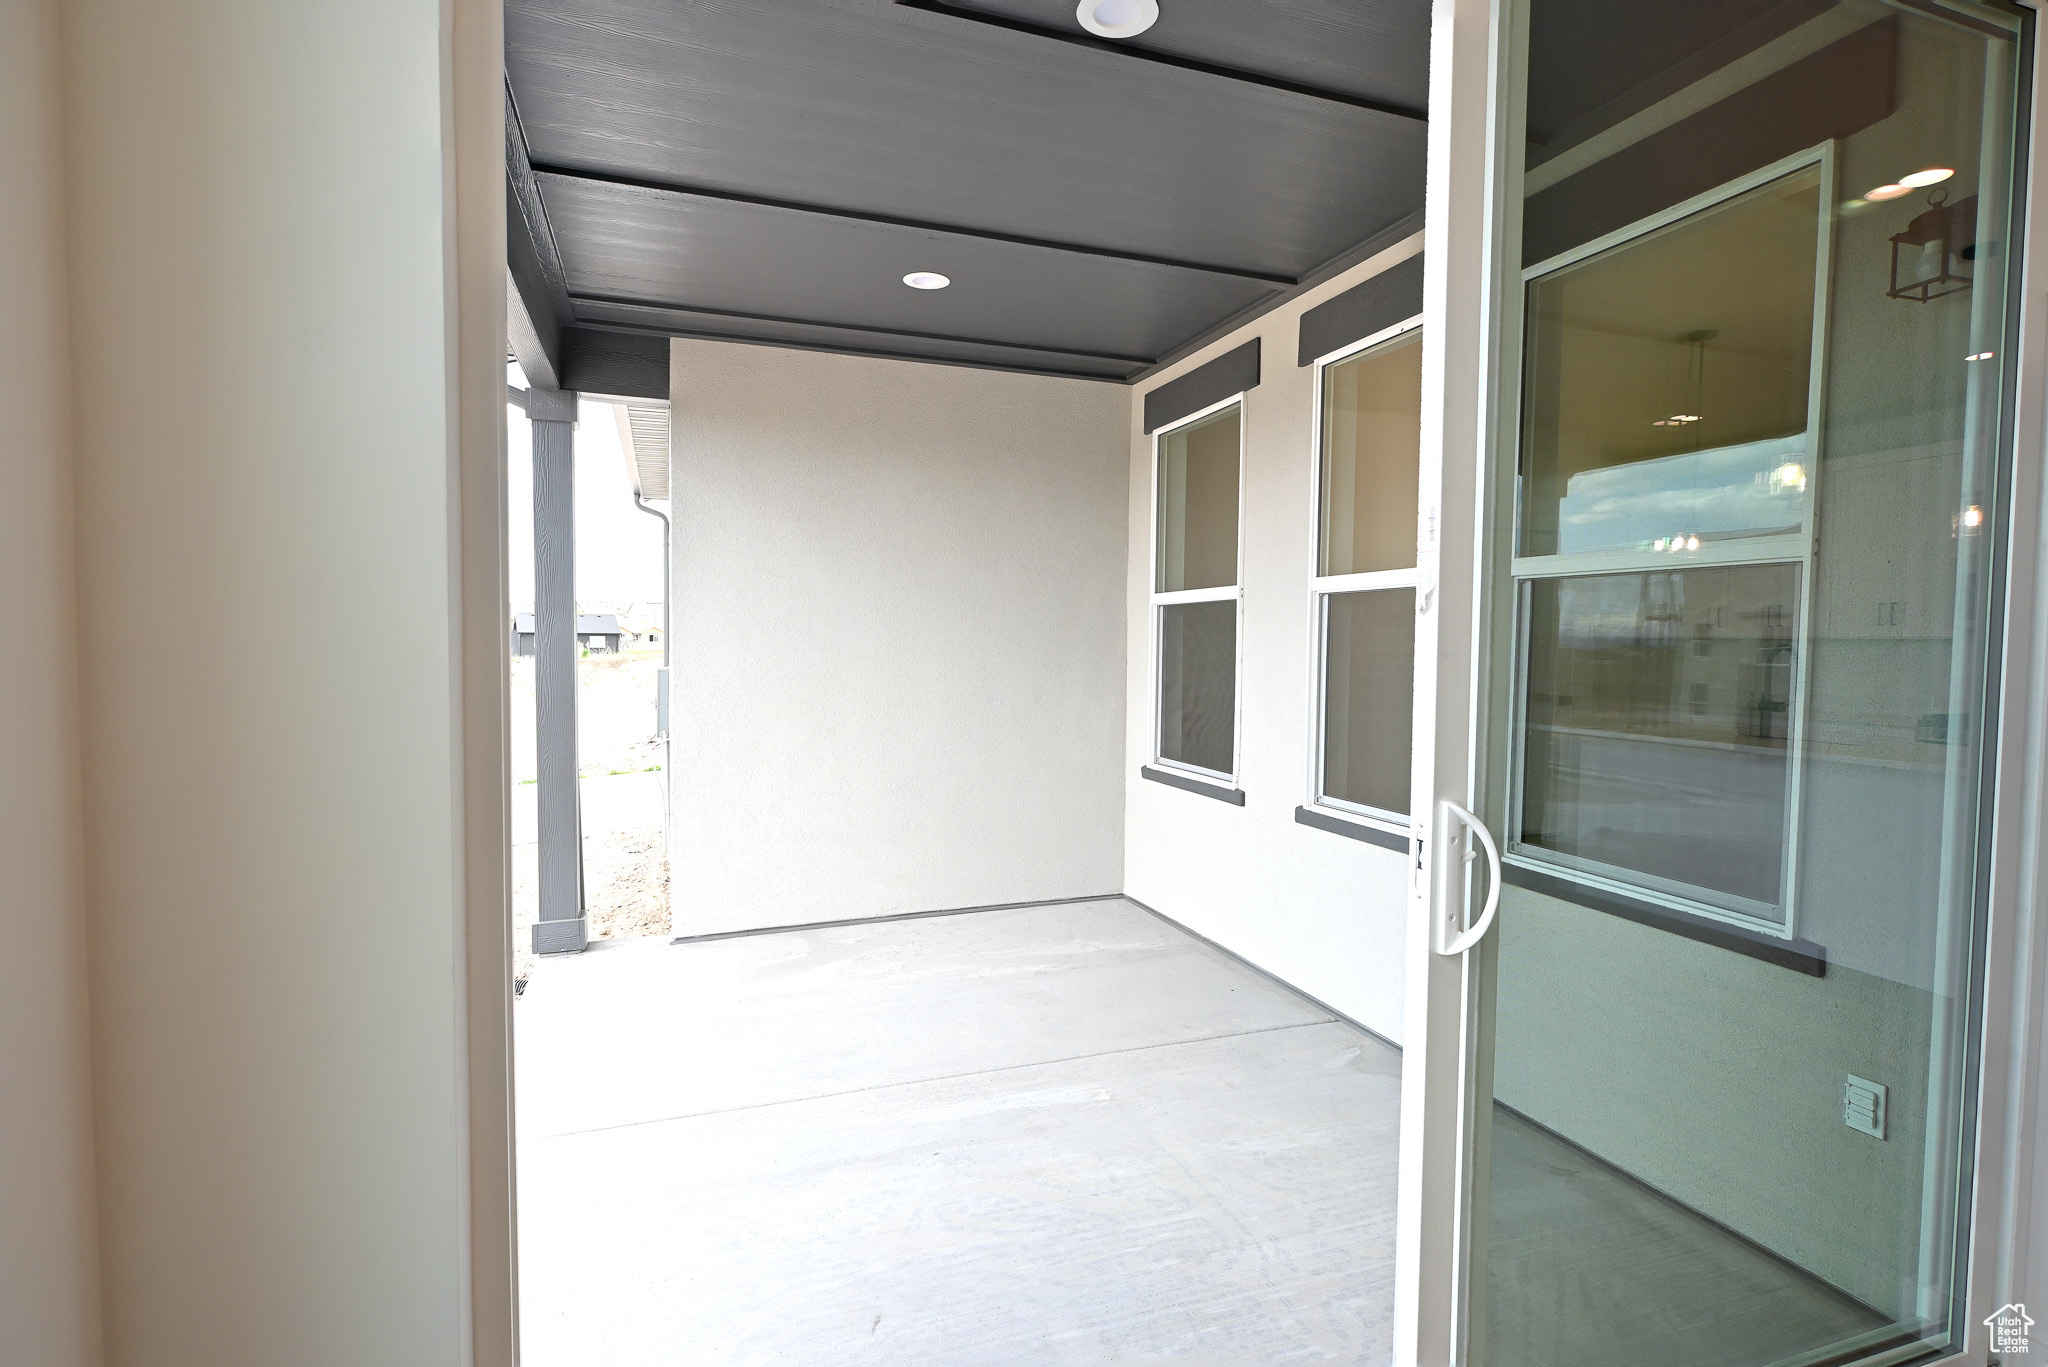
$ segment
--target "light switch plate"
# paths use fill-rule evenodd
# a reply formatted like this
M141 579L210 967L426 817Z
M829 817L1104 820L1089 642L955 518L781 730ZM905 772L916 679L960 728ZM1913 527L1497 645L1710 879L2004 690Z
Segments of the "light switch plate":
M1885 1085L1849 1074L1843 1089L1843 1119L1848 1127L1881 1140L1886 1139L1886 1116L1888 1089Z

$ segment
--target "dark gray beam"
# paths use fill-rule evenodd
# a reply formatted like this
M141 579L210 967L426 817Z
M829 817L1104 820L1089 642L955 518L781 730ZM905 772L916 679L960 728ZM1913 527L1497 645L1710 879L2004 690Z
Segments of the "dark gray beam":
M622 302L584 304L581 314L581 329L614 330L646 336L699 338L1001 370L1061 377L1122 381L1147 367L1144 361L1065 352L1041 351L1024 344L966 339L956 340L867 328L758 317L671 306Z
M1067 367L1052 361L1036 362L1027 357L1003 359L1004 347L991 347L982 354L964 346L948 353L934 344L921 349L910 346L892 347L885 341L786 331L742 332L735 327L720 328L713 319L694 325L679 316L664 324L642 325L598 320L575 331L608 332L646 339L680 338L957 367L1036 376L1123 384L1137 368L1127 365L1084 370L1081 361Z
M980 239L1080 255L1127 261L1284 286L1296 284L1294 277L1253 269L1160 256L1091 245L1044 239L981 228L924 221L828 206L789 201L704 187L543 164L530 167L532 173L692 199L707 200L915 230L921 232Z
M565 387L578 393L621 398L667 399L669 395L669 350L664 336L633 334L610 329L574 326L563 329L562 340Z
M988 338L898 329L749 312L656 303L622 297L578 294L571 297L573 303L646 311L650 313L740 321L801 328L814 328L886 338L995 348L1029 354L1107 361L1130 365L1151 365L1156 358L1082 349L1015 343Z
M1236 348L1145 394L1143 402L1143 431L1149 435L1192 414L1259 385L1262 373L1262 339L1256 336Z
M962 9L940 0L893 0L898 6L1112 54L1125 59L1146 62L1370 111L1413 122L1426 122L1426 109L1379 100L1178 55L1053 28L1006 15Z
M1421 314L1424 260L1419 253L1355 285L1302 314L1298 326L1297 364L1304 367L1327 354Z
M507 313L507 333L510 350L531 385L545 389L561 389L559 328L536 321L520 284L518 275L508 264Z
M561 331L574 319L559 249L534 174L509 82L506 88L507 253L508 276L508 338L515 356L533 386L556 389L561 381Z

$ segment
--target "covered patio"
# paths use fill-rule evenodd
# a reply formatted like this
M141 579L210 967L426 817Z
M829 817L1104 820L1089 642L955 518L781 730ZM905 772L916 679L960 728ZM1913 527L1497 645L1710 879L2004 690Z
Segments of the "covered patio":
M842 0L749 6L512 0L507 10L510 333L535 437L538 959L517 1010L521 1300L530 1367L612 1363L1378 1362L1405 1355L1395 1286L1430 1283L1471 1367L1820 1367L1868 1350L1906 1362L1943 1321L1967 925L1972 754L1958 744L1985 649L1975 621L1996 316L1958 275L1965 189L1993 195L2010 27L1880 0L1701 7L1579 0L1534 7L1520 131L1497 149L1525 201L1498 241L1423 194L1429 127L1431 6L1177 0L1123 39L1076 34L1069 0ZM673 529L662 742L672 917L668 941L592 945L578 866L569 484L582 401L635 406L634 453ZM1819 558L1822 460L1840 541ZM1909 443L1890 374L1917 375Z
M2012 1367L2040 1350L2048 1216L2048 557L2048 72L2032 0L213 0L23 0L0 7L0 628L10 646L0 717L0 1360L35 1367L995 1367L1172 1361L1204 1367ZM630 592L604 583L574 510L603 492L646 546ZM647 716L625 735L581 730L608 675Z

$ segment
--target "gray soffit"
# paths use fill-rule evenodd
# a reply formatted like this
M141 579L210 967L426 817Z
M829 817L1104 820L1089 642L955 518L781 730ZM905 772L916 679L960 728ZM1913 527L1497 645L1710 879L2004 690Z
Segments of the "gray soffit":
M952 236L729 201L619 187L540 173L539 180L561 239L571 301L577 307L623 300L747 317L796 320L958 339L995 337L1028 347L1140 366L1214 319L1274 292L1271 283L969 237ZM905 287L902 276L917 270L936 270L952 278L954 287L930 292Z
M1105 43L1083 33L1067 0L507 0L508 180L513 274L531 330L573 386L596 366L613 394L664 397L667 371L652 361L667 336L707 337L1114 381L1145 375L1233 322L1256 316L1416 216L1422 201L1429 0L1175 0L1141 42ZM911 270L950 275L951 289L915 292L901 283Z
M1077 27L1075 5L1063 0L893 0L896 4L964 17L1138 61L1146 61L1422 120L1426 117L1427 69L1412 62L1412 16L1397 7L1362 7L1339 0L1240 0L1228 5L1171 3L1170 19L1134 39L1114 41L1093 37Z
M633 490L643 499L661 501L669 500L670 446L670 412L666 406L631 404L621 408L622 421L630 450L630 468Z

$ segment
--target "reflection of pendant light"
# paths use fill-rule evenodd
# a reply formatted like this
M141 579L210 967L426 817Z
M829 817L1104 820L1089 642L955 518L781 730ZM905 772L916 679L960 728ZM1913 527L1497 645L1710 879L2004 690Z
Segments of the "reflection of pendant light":
M1689 409L1692 422L1700 421L1700 411L1704 406L1704 361L1706 344L1718 337L1718 331L1713 329L1700 329L1687 334L1686 340L1692 347L1689 370L1691 384Z
M1887 297L1923 303L1970 289L1976 249L1976 196L1970 196L1950 206L1946 201L1946 190L1929 195L1929 208L1914 218L1905 230L1891 237L1891 282Z
M1687 358L1685 382L1689 406L1687 411L1673 414L1653 421L1653 427L1686 426L1700 422L1704 382L1704 352L1706 343L1718 337L1718 331L1713 329L1699 329L1685 335L1683 339L1691 348ZM1698 449L1700 438L1695 434L1694 449Z

